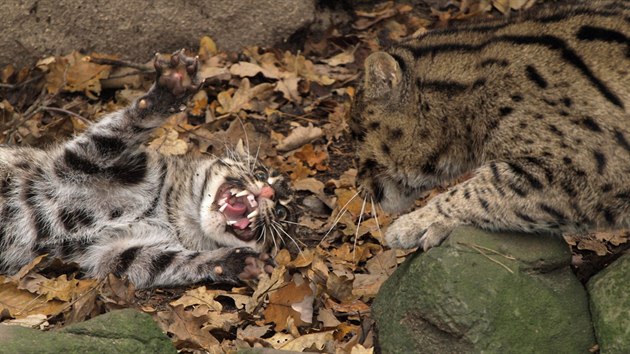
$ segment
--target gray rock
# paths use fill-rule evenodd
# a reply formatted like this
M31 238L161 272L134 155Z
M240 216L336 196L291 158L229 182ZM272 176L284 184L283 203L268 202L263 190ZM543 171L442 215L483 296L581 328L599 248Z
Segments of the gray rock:
M155 52L171 52L180 48L197 48L201 36L210 35L222 50L238 50L243 46L252 45L271 46L285 40L298 29L312 22L315 15L315 0L212 0L192 1L180 0L134 1L120 0L98 1L66 0L42 0L38 1L4 0L0 2L2 17L0 23L0 67L12 63L23 66L28 65L45 56L66 54L74 50L94 51L111 54L119 54L126 59L147 62Z
M590 280L587 287L590 297L590 305L595 331L602 353L630 353L630 254L626 254L614 262Z
M177 352L169 339L159 328L149 315L130 309L126 309L107 313L84 322L70 326L58 331L51 331L45 332L23 327L0 324L0 353L27 353L50 354L94 353L105 354L132 353L143 354L164 353L172 354Z
M382 353L460 353L465 352L538 353L584 353L595 344L585 290L572 273L569 267L571 256L568 246L557 236L489 233L471 228L461 228L454 231L442 246L411 256L383 285L373 305L372 312L377 323L378 343Z

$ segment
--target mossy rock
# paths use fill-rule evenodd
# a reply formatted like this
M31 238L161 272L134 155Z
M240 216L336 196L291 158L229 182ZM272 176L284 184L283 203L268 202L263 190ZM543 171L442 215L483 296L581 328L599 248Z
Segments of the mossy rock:
M614 262L590 280L587 287L590 297L590 306L596 334L600 347L601 353L630 353L630 254L626 254Z
M124 354L128 353L141 354L152 354L156 353L173 354L177 352L169 339L160 329L149 315L135 310L127 309L107 313L84 322L67 327L58 331L50 331L46 332L23 327L0 324L0 353L5 353L70 354L98 353L103 354Z
M513 233L490 233L467 227L456 229L444 244L425 253L417 253L407 259L383 285L373 305L373 314L377 324L378 345L382 353L460 353L464 352L513 353L585 353L596 344L590 319L586 292L569 268L571 251L561 238L548 235L532 235Z

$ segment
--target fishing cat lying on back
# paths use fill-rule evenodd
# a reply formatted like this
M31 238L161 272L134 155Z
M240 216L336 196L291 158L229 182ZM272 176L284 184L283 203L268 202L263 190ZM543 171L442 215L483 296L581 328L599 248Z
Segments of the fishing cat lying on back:
M288 213L287 204L291 198L286 180L276 172L266 168L249 156L234 152L222 158L169 158L143 148L142 144L188 96L199 88L196 59L188 58L180 51L165 59L158 57L155 62L157 78L152 88L129 107L108 115L81 135L62 145L46 151L30 148L0 147L0 270L11 274L40 254L47 253L67 261L78 263L88 276L103 277L110 273L127 277L138 287L167 286L207 281L230 282L257 277L263 271L271 267L267 251L281 239L279 232Z
M556 233L628 226L630 219L630 27L630 3L626 1L598 1L541 11L510 21L479 23L456 29L432 31L418 39L396 45L385 52L372 53L365 62L365 78L354 104L351 129L358 142L359 184L364 196L380 203L385 210L402 211L427 190L473 170L473 177L430 200L426 206L402 216L387 229L385 237L390 246L408 248L420 246L425 250L442 242L456 226L467 224L491 230L551 231Z

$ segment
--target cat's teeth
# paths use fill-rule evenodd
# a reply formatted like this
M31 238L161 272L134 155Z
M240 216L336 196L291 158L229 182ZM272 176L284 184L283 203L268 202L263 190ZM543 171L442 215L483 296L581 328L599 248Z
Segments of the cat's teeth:
M242 191L241 191L236 194L235 193L235 197L242 197L250 194L249 191L245 190L244 190Z
M247 216L248 219L252 219L258 215L259 215L259 213L258 209L257 209L253 211L249 214Z
M223 198L219 200L218 203L220 206L224 206L227 202L227 198Z
M222 205L219 209L220 212L225 212L223 211L227 208L228 204L226 203Z
M231 190L230 188L230 192L233 196L234 195L238 193L238 189L234 188L232 188Z
M254 195L250 194L247 197L248 200L250 205L252 208L256 208L258 205L257 201L256 200Z
M227 225L231 225L230 226L235 224L239 221L235 220L227 220Z

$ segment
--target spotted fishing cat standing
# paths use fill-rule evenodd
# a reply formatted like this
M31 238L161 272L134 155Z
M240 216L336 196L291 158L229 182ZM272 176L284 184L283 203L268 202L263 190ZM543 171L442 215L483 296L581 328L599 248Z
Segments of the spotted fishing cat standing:
M630 219L630 25L630 3L626 1L595 1L548 9L507 21L474 24L456 29L432 31L418 39L398 44L386 51L370 54L365 63L365 78L354 104L351 128L358 144L359 171L358 182L365 197L380 202L385 210L404 211L422 192L472 171L473 177L430 200L426 206L402 216L387 229L385 237L390 246L408 248L420 246L426 250L441 243L456 226L467 224L490 230L515 230L562 233L629 226Z
M242 153L234 152L222 158L169 158L143 148L142 144L188 96L199 88L196 59L188 58L180 51L167 58L157 57L155 63L157 78L152 88L129 107L109 115L69 142L45 151L31 148L0 147L0 270L11 274L38 255L46 253L80 265L88 276L103 277L109 273L128 277L137 287L168 286L206 281L229 282L253 278L271 267L267 251L280 239L278 233L289 210L285 206L291 199L285 178Z

